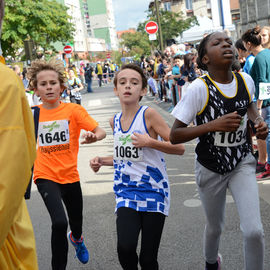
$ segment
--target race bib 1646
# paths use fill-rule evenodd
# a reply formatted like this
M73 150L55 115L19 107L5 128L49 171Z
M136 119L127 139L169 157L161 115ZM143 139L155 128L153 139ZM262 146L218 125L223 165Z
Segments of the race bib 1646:
M69 143L69 129L68 120L54 120L56 121L40 122L39 125L38 134L38 138L39 146L51 146L65 144Z

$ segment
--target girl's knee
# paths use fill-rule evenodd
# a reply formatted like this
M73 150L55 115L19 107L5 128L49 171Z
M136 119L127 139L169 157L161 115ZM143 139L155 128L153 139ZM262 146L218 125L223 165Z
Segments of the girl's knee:
M206 227L206 231L207 235L211 235L211 236L216 238L220 236L222 232L223 226L221 225L211 226L207 225Z
M248 241L262 241L262 240L264 237L264 232L262 227L253 227L255 228L251 228L244 231L243 234L244 238Z

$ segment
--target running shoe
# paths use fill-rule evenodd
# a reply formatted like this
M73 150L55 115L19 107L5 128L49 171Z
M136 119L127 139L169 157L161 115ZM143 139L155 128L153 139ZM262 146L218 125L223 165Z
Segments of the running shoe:
M256 174L261 173L265 171L265 165L267 164L260 163L258 160L256 167Z
M84 244L83 237L80 238L80 240L75 240L72 236L72 232L69 232L67 236L72 245L75 247L76 253L75 257L77 257L80 262L84 264L86 264L89 260L89 254L87 249L85 245Z
M215 270L221 270L222 257L220 253L219 252L217 259L217 263L216 261L217 265L215 264L214 264L212 268L211 266L211 269L214 269L213 267L216 267L218 268L215 268ZM205 270L210 270L209 266L208 268L206 265Z
M270 164L267 163L265 166L265 171L255 177L258 179L258 180L268 178L270 177Z

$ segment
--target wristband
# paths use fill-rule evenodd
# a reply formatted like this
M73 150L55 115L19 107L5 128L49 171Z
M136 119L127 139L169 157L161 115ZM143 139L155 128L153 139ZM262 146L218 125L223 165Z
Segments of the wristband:
M254 120L255 125L259 124L259 122L263 122L264 120L265 119L261 116L258 116L255 120L255 122Z

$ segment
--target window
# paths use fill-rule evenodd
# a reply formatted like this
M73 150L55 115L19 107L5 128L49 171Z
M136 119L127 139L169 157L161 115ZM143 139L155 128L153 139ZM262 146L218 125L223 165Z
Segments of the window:
M171 11L171 3L170 2L166 2L162 4L164 5L164 10L167 11Z
M185 0L186 5L186 9L190 10L194 9L192 7L192 0Z

